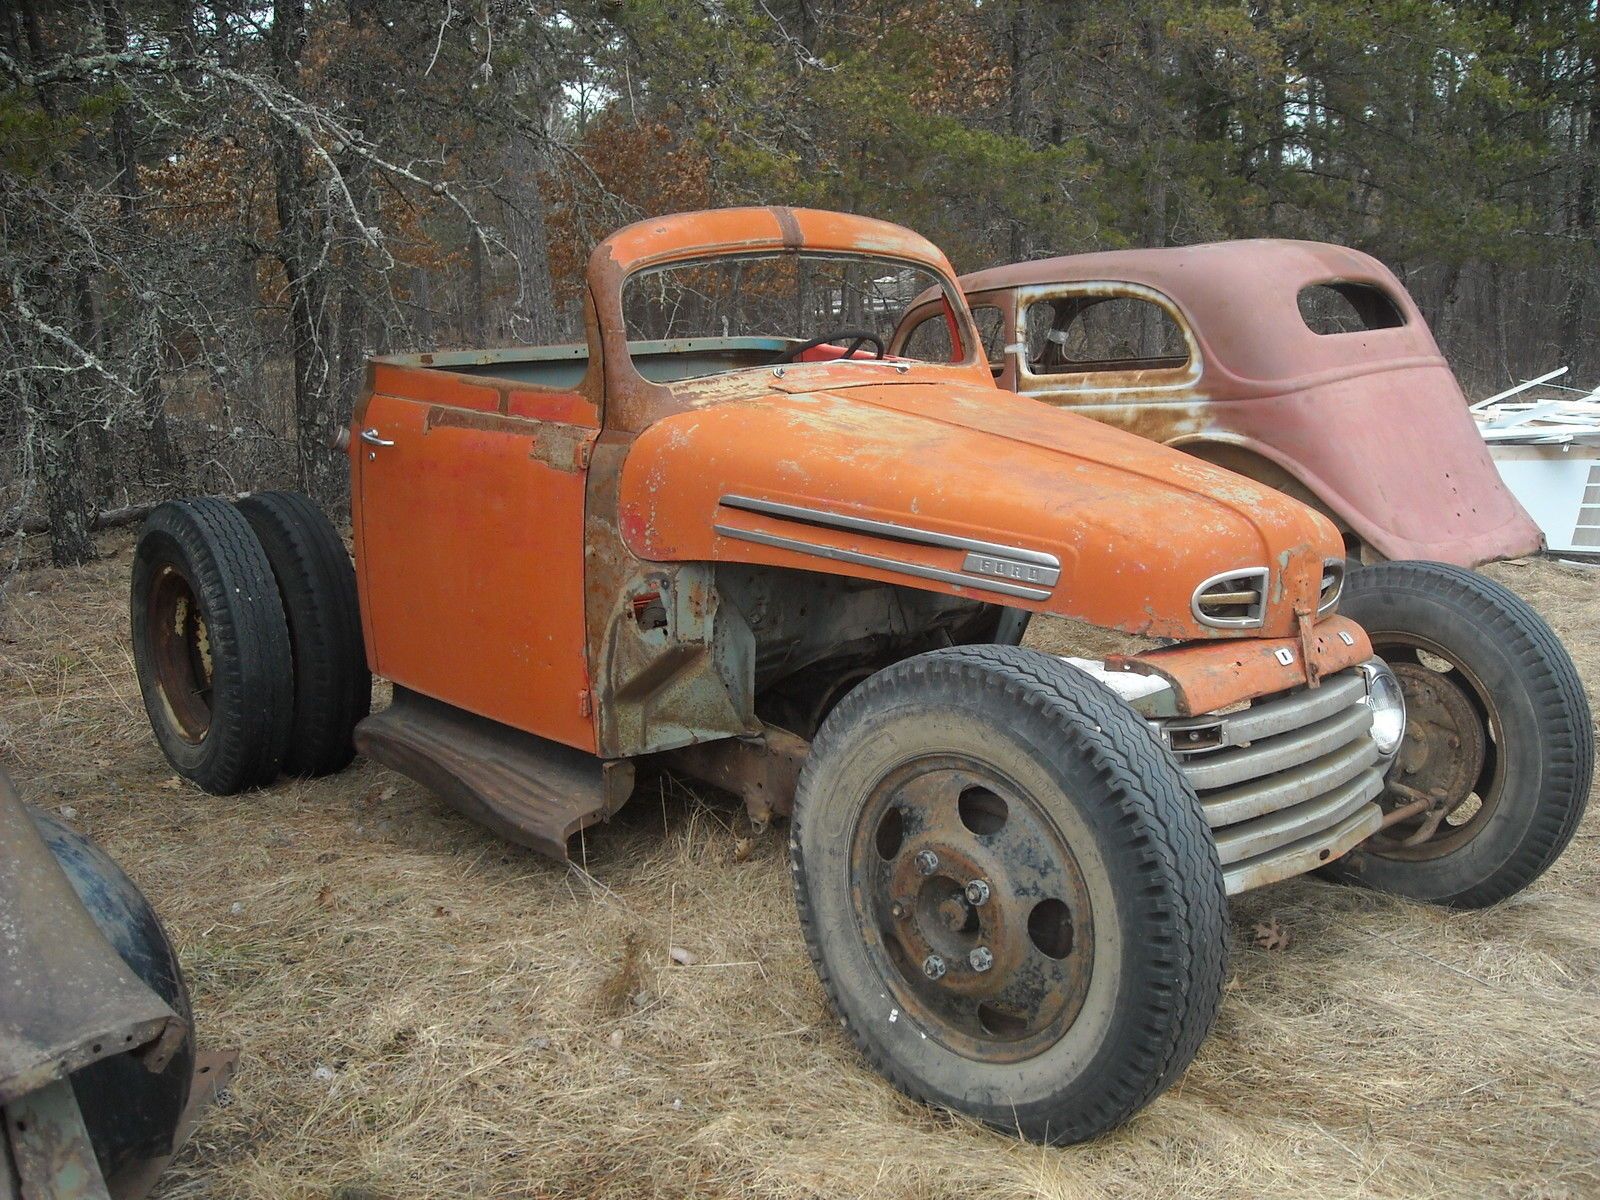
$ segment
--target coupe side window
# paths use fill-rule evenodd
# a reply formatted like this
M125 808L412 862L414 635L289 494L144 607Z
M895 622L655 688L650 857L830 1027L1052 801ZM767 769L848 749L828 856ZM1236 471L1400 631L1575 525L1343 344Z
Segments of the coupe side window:
M1135 296L1068 296L1036 302L1027 308L1025 321L1029 370L1034 376L1100 372L1183 368L1189 361L1188 345L1177 322L1157 303Z
M1308 328L1319 336L1399 327L1405 324L1405 319L1395 302L1383 289L1371 284L1342 282L1309 285L1300 291L1297 298L1299 311Z

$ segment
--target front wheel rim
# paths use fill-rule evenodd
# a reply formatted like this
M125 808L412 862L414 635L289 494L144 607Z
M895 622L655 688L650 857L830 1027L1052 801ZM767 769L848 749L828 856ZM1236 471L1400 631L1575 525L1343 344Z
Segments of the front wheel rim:
M1082 868L1056 823L1026 789L996 769L963 754L914 758L887 772L869 792L859 812L850 855L850 891L854 912L870 958L904 1014L951 1051L981 1063L1008 1063L1035 1056L1059 1040L1076 1021L1088 993L1094 958L1093 913Z

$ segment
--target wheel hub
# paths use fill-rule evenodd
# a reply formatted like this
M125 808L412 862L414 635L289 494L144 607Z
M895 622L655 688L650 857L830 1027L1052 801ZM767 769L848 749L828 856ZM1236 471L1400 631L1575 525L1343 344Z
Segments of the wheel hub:
M1503 785L1499 721L1495 697L1441 645L1412 635L1373 635L1374 648L1394 672L1405 695L1407 710L1406 737L1390 774L1391 790L1384 803L1390 810L1403 803L1430 802L1428 806L1375 835L1367 844L1369 851L1385 857L1414 860L1450 854L1474 836L1497 806Z
M1485 756L1485 741L1482 722L1469 696L1449 677L1416 663L1400 663L1392 665L1406 698L1407 730L1398 765L1399 776L1410 786L1430 796L1440 797L1445 804L1458 803L1469 795L1482 770Z
M874 791L863 810L854 845L852 894L866 939L903 1008L955 1052L984 1061L1013 1061L1032 1055L1061 1036L1081 1008L1092 969L1092 920L1087 890L1079 866L1058 829L1022 789L973 762L942 758L914 763L891 774Z
M198 744L210 727L213 683L213 662L208 627L202 610L187 578L169 563L157 571L152 584L146 617L154 678L161 702L169 714L174 729L186 740Z

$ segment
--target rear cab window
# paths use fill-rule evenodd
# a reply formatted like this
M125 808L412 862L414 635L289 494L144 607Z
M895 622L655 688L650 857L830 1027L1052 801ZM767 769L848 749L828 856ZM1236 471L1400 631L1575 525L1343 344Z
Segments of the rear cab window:
M896 360L944 365L974 361L974 353L960 342L962 303L952 284L919 264L858 254L802 250L719 256L645 269L627 278L622 291L622 310L629 351L635 369L648 381L667 383L790 362L876 361L911 303L933 288L945 298L915 344L903 347ZM801 351L803 344L825 337L826 343Z

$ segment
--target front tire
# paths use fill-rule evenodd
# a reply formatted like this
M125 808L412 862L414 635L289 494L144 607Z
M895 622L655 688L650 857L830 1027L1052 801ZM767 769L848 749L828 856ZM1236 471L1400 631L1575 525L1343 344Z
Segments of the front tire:
M1227 904L1216 850L1193 792L1146 723L1106 688L1050 656L1012 646L971 646L924 653L877 673L848 695L823 723L802 774L792 822L791 859L801 924L814 964L847 1030L872 1065L908 1095L1050 1144L1083 1141L1121 1124L1182 1074L1212 1026L1220 1003L1228 950Z
M1411 898L1463 908L1489 906L1527 887L1552 864L1572 838L1585 807L1593 773L1594 732L1585 695L1571 659L1552 631L1524 601L1497 583L1466 569L1430 562L1388 562L1354 571L1347 579L1339 611L1365 628L1377 653L1395 670L1407 699L1407 736L1389 778L1415 793L1438 798L1435 808L1380 832L1328 870L1331 876ZM1383 801L1391 810L1403 802L1391 792Z

